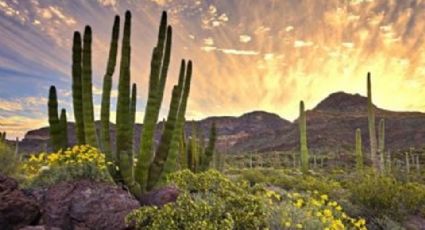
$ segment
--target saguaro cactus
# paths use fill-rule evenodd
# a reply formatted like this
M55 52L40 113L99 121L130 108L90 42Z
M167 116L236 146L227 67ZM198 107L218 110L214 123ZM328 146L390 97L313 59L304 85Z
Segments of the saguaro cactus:
M53 151L57 151L62 148L61 135L61 129L59 120L58 115L58 108L57 95L55 86L51 86L49 91L48 108L49 131L50 133L50 140Z
M68 146L68 130L66 110L62 108L60 116L60 122L59 120L60 125L60 129L61 135L60 134L61 142L61 147L62 149L66 149Z
M379 123L379 150L378 152L380 156L380 172L384 172L385 170L385 155L384 157L385 149L385 120L383 119L381 119Z
M375 114L374 107L372 101L371 77L370 73L369 72L367 75L367 88L368 108L368 123L370 142L370 146L371 158L373 165L375 169L380 169L379 159L377 155L377 141L376 137L375 118Z
M93 101L92 96L92 71L91 64L92 66L91 55L92 31L90 26L86 26L85 28L83 41L82 74L82 89L83 109L84 127L85 135L85 139L86 143L94 147L98 147L98 145L96 133L96 129L94 121Z
M363 169L363 160L362 143L361 135L361 131L358 127L358 129L356 129L355 142L356 162L356 167L357 171L361 172Z
M298 123L299 123L300 141L301 162L301 168L304 173L308 172L309 164L309 156L307 144L306 124L306 116L305 112L304 103L302 100L300 103L300 113Z
M73 99L74 115L76 126L76 131L77 143L81 145L85 143L84 120L83 115L83 109L82 86L82 55L81 40L81 36L79 32L74 32L73 40L72 57L72 93Z
M167 76L168 69L171 51L171 40L172 34L170 25L167 27L167 16L165 12L163 12L160 25L157 45L153 50L149 83L148 99L145 114L142 133L140 143L140 151L136 168L136 179L140 184L143 190L145 189L147 184L148 174L150 164L153 158L154 143L153 139L157 121L158 120L159 112L162 102L163 93Z
M112 85L112 76L115 70L117 55L118 44L120 23L120 17L116 14L114 21L110 46L108 61L105 74L103 80L103 86L101 106L101 129L100 138L101 148L105 154L107 161L116 163L115 156L111 153L110 136L110 101Z

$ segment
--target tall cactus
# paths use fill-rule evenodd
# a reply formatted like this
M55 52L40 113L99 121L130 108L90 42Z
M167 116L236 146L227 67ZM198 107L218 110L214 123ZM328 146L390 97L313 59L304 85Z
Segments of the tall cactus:
M128 10L125 15L124 31L121 50L120 76L118 86L117 112L116 123L116 152L118 163L120 167L121 175L127 185L134 185L133 168L128 166L133 165L132 161L133 157L132 148L132 136L130 108L130 53L131 49L130 45L131 25L131 14ZM134 187L129 190L135 189L139 191L139 188Z
M85 135L85 139L86 143L94 147L98 147L98 143L96 133L96 129L94 121L93 101L92 94L92 70L91 51L92 35L92 31L90 26L86 26L85 28L83 40L82 75L82 89L83 109L84 127Z
M57 95L55 86L51 86L49 90L48 109L49 130L50 134L50 140L53 151L57 151L62 148L61 135L61 129L58 114L58 108Z
M133 83L131 92L131 96L130 113L130 119L131 123L130 127L131 131L132 151L134 154L134 142L135 144L134 132L135 126L134 128L135 123L137 106L137 85L134 83Z
M171 52L171 27L167 25L167 14L163 12L159 29L158 42L156 46L153 50L149 83L148 99L145 114L142 133L140 143L140 151L136 168L136 179L144 190L146 189L148 176L149 167L154 155L153 153L154 147L154 133L159 114L159 110L161 106L162 102L163 93L165 85Z
M370 143L370 150L371 156L370 156L375 170L380 168L379 159L377 155L377 141L376 137L375 118L375 114L374 107L372 101L371 77L371 76L370 72L367 75L367 88L368 108L368 124Z
M61 147L62 149L66 149L68 146L68 130L67 119L66 110L64 109L62 109L60 115L59 124L60 122L60 128L61 136L60 134L61 142Z
M170 146L168 152L168 156L164 166L163 177L176 170L177 170L177 163L180 162L179 158L181 159L179 152L180 150L179 143L182 137L184 138L184 133L185 115L187 104L187 100L189 95L190 89L190 85L192 74L192 63L193 62L189 61L186 68L185 63L183 59L181 63L179 78L179 81L182 86L182 89L179 109L177 114L175 127L172 134L172 138Z
M384 172L385 170L385 159L384 155L385 151L385 120L383 119L381 119L379 123L379 150L378 152L380 156L380 172Z
M73 37L72 60L72 93L73 99L74 115L76 127L76 131L77 143L81 145L86 143L85 140L84 122L83 113L83 109L82 86L82 52L81 37L80 33L76 31Z
M205 151L204 158L201 163L200 168L200 170L204 171L207 170L213 157L214 152L215 148L215 145L217 137L217 132L215 122L213 122L210 129L210 133L208 143L207 149L206 147Z
M300 113L298 123L299 123L300 141L301 162L301 168L304 174L308 171L309 165L309 156L307 144L306 123L306 117L304 103L302 100L300 103Z
M114 162L116 165L116 158L113 154L111 150L110 137L110 101L112 85L112 77L114 73L116 64L118 44L120 23L120 18L117 14L114 20L111 39L110 46L108 61L105 74L103 80L103 85L101 107L101 125L100 142L102 151L105 153L106 159L109 162Z
M355 142L356 162L356 168L358 172L359 172L363 171L363 167L364 165L363 160L362 143L361 135L361 131L358 127L358 129L356 129Z

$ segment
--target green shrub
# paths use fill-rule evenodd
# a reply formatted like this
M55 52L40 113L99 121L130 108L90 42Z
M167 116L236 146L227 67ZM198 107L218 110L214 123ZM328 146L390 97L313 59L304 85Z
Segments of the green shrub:
M135 224L136 229L261 229L266 227L267 210L265 206L264 198L255 194L258 190L254 187L250 187L245 183L234 183L216 171L210 170L206 172L195 174L188 170L183 170L170 175L168 181L179 188L181 192L176 202L167 204L161 208L149 206L141 208L130 213L126 219L127 223Z
M105 156L98 149L86 145L75 146L64 151L61 150L56 153L41 153L37 155L31 155L28 160L25 161L22 168L27 178L27 180L24 186L29 187L46 187L62 181L69 181L81 179L88 179L97 181L112 182L112 180L106 167Z
M401 220L408 215L412 214L416 214L422 210L425 204L425 186L417 183L403 183L398 181L392 177L384 176L366 175L350 183L348 186L351 192L351 200L355 203L359 204L365 207L371 216L379 217L385 215L395 220Z
M20 165L20 161L18 156L16 156L15 152L6 144L2 142L0 142L0 173L1 173L8 176L15 177L16 175L19 171Z

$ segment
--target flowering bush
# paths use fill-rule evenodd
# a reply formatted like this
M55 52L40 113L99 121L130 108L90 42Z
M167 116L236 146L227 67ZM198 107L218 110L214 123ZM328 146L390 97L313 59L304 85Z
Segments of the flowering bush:
M267 211L264 200L262 196L257 196L255 188L249 187L247 183L234 183L218 172L212 170L197 174L192 173L190 170L183 170L170 175L169 179L170 183L178 187L180 191L179 197L176 202L167 204L160 208L153 206L146 206L134 211L127 216L127 222L135 225L137 229L216 229L264 229L267 225L266 221Z
M269 191L266 194L269 198L272 205L270 218L269 222L271 226L271 229L319 229L332 230L355 229L366 229L366 221L363 219L356 219L348 216L337 202L331 201L327 195L321 194L317 191L300 194L295 192L291 193L283 191L279 192Z
M77 179L89 179L101 181L111 181L111 179L106 168L105 155L95 148L88 145L73 146L64 151L61 150L55 153L42 153L35 155L30 155L29 159L25 161L22 167L23 170L29 180L29 186L47 186L60 181L65 181Z

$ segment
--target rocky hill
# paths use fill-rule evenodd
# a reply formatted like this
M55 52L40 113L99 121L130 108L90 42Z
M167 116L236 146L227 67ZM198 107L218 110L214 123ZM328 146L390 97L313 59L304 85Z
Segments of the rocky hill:
M221 117L211 117L198 121L201 130L207 139L211 123L215 121L218 132L217 148L222 151L229 152L255 151L262 152L278 150L289 150L298 148L298 131L297 120L291 122L282 118L275 114L261 111L255 111L236 117L225 116ZM360 128L362 132L363 145L368 150L367 97L338 92L330 95L318 104L314 109L307 111L307 119L308 141L310 149L326 150L347 149L352 149L354 144L354 133L356 128ZM410 147L421 148L425 143L425 113L413 112L393 112L376 107L376 124L382 117L386 121L386 146L392 150L406 149ZM20 144L21 152L35 152L46 149L49 137L47 127L36 130L29 131ZM71 144L75 143L74 124L69 122L68 129ZM138 145L142 124L137 124L135 128L136 132L136 148ZM186 123L186 133L190 136L191 122ZM115 127L111 124L111 136L114 137ZM158 131L162 126L161 121L158 125ZM159 139L159 130L155 139Z

